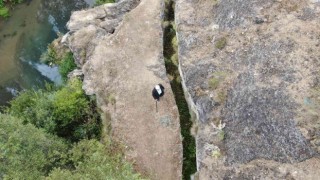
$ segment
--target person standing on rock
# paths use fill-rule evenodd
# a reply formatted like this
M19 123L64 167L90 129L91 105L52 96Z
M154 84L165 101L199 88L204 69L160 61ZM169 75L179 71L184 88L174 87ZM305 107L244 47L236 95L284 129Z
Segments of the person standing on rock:
M157 107L157 103L164 94L164 90L165 88L161 85L163 84L159 84L157 85L156 85L152 91L152 95L153 97L156 101L156 112L158 112Z
M163 84L160 84L156 85L152 91L152 95L155 100L158 101L160 100L160 96L161 98L164 94L164 90L165 88L161 85Z

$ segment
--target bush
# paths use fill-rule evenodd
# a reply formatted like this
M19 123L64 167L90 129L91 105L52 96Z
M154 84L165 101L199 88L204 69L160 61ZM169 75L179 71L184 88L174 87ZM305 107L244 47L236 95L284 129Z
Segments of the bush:
M42 54L40 58L40 60L41 62L49 65L53 64L57 64L58 60L59 61L57 53L55 49L52 44L49 44L47 47L47 51Z
M6 6L5 8L6 3L8 7L9 4L15 5L14 4L22 3L24 1L22 0L0 0L0 17L9 17L9 10Z
M34 125L39 128L43 128L49 133L54 133L56 128L56 124L54 121L52 111L53 107L52 102L52 96L48 96L50 94L42 90L34 91L35 90L30 90L28 91L22 92L20 95L10 102L11 107L8 110L10 114L20 119L25 123L30 123Z
M106 146L95 140L83 140L72 148L70 156L70 160L74 163L76 168L72 171L58 168L52 171L47 179L51 180L70 179L110 179L133 180L137 180L141 179L140 175L133 172L132 166L124 161L119 154L115 154L110 151L111 148Z
M223 38L218 39L215 44L215 47L221 50L225 47L227 43L227 39L225 37L221 37Z
M66 81L68 80L68 74L72 71L77 67L74 61L73 54L71 53L67 53L60 63L59 64L59 71L61 75L63 80Z
M4 18L9 17L9 9L6 7L0 7L0 16L2 17L6 17Z
M78 121L84 118L89 109L89 102L86 98L86 97L82 89L82 84L80 80L76 79L71 79L66 86L56 92L53 97L53 113L54 117L60 124L63 127L73 123L74 121Z
M7 115L0 114L0 161L1 159L0 168L0 179L40 179L40 177L48 174L53 167L63 167L66 160L67 146L62 140L52 135L46 133L30 124L26 125L23 125L20 120Z
M82 89L82 82L78 79L73 79L68 82L65 87L55 90L31 90L23 92L13 100L10 103L11 107L7 109L8 113L20 119L25 123L30 123L39 128L44 128L48 133L52 133L68 139L72 141L78 141L84 138L96 138L100 137L101 128L100 127L101 120L99 115L93 102L86 97Z
M219 79L215 77L213 77L209 79L209 87L212 89L216 89L218 87L219 83Z
M210 88L213 89L217 89L221 81L224 81L225 77L226 79L227 73L222 71L216 71L218 72L214 72L211 78L210 78L208 83Z
M96 0L95 5L98 5L96 6L108 3L115 3L115 0Z

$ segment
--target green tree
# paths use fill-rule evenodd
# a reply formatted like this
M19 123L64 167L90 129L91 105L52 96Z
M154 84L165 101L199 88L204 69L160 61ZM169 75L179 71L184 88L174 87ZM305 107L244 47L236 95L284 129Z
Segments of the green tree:
M29 90L22 93L10 102L11 107L6 111L10 114L20 119L25 123L30 123L39 128L44 128L48 133L52 133L68 139L72 141L78 141L84 138L99 138L101 130L100 125L101 121L93 101L91 101L87 98L82 89L82 82L78 79L71 79L65 86L57 90Z
M22 93L17 97L13 100L10 102L11 106L9 109L10 114L20 119L25 123L30 123L34 125L39 128L43 128L49 133L54 133L56 128L56 123L55 123L52 111L53 107L53 97L50 92L49 94L47 91L41 90L36 91L34 90L29 90Z
M17 119L7 115L0 114L0 179L37 179L48 174L53 167L62 167L65 163L67 151L67 145L60 139L46 133L30 124L24 125Z
M56 119L61 122L61 126L65 126L73 122L83 118L88 111L89 109L89 101L87 100L85 95L82 89L82 84L80 80L78 79L71 79L66 86L59 90L54 94L53 101L53 110L55 119Z
M51 180L70 179L92 179L123 180L137 180L142 179L139 174L134 173L132 166L124 161L121 155L116 155L111 152L111 148L101 143L96 140L83 140L76 144L71 151L70 159L74 164L76 168L72 171L65 169L57 168L52 171L47 179Z

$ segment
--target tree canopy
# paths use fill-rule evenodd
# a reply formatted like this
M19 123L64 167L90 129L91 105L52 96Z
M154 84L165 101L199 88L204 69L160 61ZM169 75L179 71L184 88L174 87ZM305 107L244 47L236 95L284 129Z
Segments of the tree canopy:
M16 118L6 115L0 114L0 179L6 178L11 179L40 179L38 178L45 175L54 167L61 167L65 163L68 146L63 140L44 132L43 130L37 128L30 124L24 125Z
M76 78L69 80L65 86L56 90L53 88L47 88L47 90L28 90L23 92L13 100L10 103L11 106L7 109L8 113L24 121L24 123L30 123L36 126L36 127L45 129L47 133L57 134L58 136L66 138L74 142L86 138L99 138L101 131L101 122L100 117L93 102L87 97L82 89L82 84L80 80Z
M122 155L115 155L110 152L110 148L96 140L83 140L73 147L70 153L70 160L75 164L75 170L70 170L57 168L51 172L47 179L53 180L68 179L92 179L125 180L138 180L142 179L139 174L134 173L131 165L125 162L121 156Z

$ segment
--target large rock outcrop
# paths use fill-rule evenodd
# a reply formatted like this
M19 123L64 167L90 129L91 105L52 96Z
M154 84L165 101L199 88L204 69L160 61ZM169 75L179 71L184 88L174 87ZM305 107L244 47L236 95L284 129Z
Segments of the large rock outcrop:
M320 2L313 0L223 0L219 1L211 0L177 0L175 9L179 51L180 72L190 106L197 118L196 138L197 142L197 161L198 175L200 179L318 179L320 163L319 155L320 151L320 67Z
M163 6L161 0L124 0L114 4L108 4L82 11L74 12L67 26L71 31L62 38L62 42L67 44L73 52L78 64L82 69L84 76L84 89L89 94L95 94L105 117L105 133L110 132L112 139L120 142L124 147L126 158L134 163L136 170L152 179L176 180L181 178L182 149L178 111L166 73L162 51L163 47L162 37L163 31L161 26ZM160 83L166 88L164 97L158 102L157 107L151 95L151 91L156 83Z

